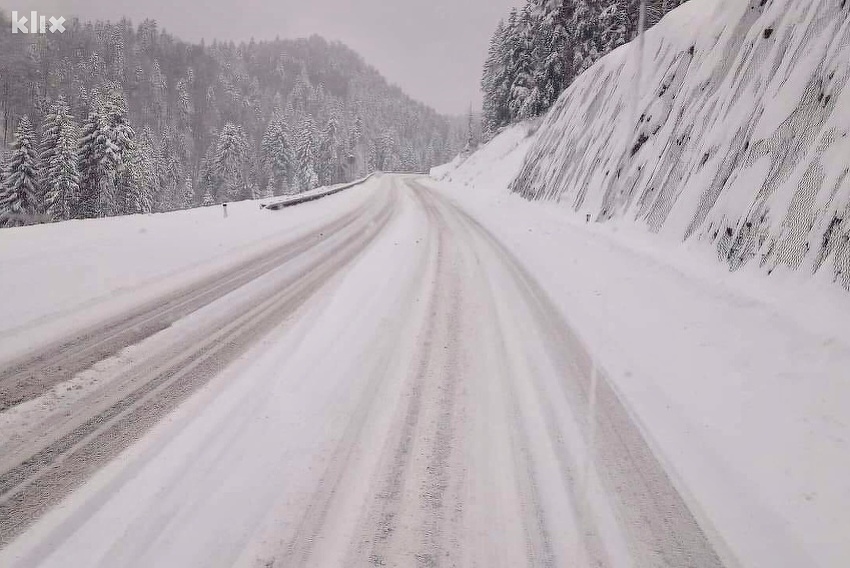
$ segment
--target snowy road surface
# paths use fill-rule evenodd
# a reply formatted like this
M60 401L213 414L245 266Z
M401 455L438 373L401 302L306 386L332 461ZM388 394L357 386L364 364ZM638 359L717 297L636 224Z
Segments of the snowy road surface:
M360 187L356 198L342 194L304 207L336 207L338 213L299 236L287 235L266 250L207 277L30 352L0 370L0 417L7 416L0 444L0 565L23 566L640 566L735 566L723 541L684 487L669 475L634 416L540 287L496 238L454 204L413 177L381 176ZM58 411L47 409L44 391L65 385L80 392Z

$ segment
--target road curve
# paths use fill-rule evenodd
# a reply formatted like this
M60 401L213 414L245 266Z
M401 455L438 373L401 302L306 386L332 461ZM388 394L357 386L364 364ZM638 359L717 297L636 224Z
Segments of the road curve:
M0 471L0 566L556 566L717 567L734 565L721 540L664 467L621 397L542 289L495 237L451 202L413 176L385 176L371 184L372 197L315 236L282 245L277 251L142 311L124 327L88 331L93 340L50 349L27 368L45 370L68 360L89 361L101 342L125 345L141 326L146 337L164 334L198 302L225 304L225 310L163 350L156 350L113 381L111 396L78 410L75 419L17 444ZM266 283L236 302L231 292L259 280ZM0 373L0 393L4 378L25 373L25 364Z

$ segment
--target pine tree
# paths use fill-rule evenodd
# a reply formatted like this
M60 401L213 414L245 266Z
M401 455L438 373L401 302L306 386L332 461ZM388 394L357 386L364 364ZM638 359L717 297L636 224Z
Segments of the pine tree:
M516 35L512 44L512 70L514 79L511 86L509 106L512 118L517 121L537 116L545 110L544 95L538 82L538 74L535 56L537 52L535 43L539 38L537 26L538 21L530 4L525 6L520 15L516 30Z
M274 175L272 174L269 178L266 188L263 194L263 198L271 198L275 196L275 192L277 191L277 187Z
M125 194L124 210L129 214L148 213L152 212L154 188L158 185L156 173L155 155L149 129L145 127L127 158L127 167L125 173L127 177L127 190Z
M620 5L616 2L611 2L601 13L599 17L599 39L601 46L599 51L604 54L612 51L628 42L628 19L627 15ZM675 0L668 0L672 4Z
M374 149L374 166L377 171L393 171L395 165L396 148L395 135L391 130L386 129L376 142Z
M471 107L468 112L467 119L467 132L466 143L463 151L469 153L473 151L474 147L473 122L473 113Z
M331 185L340 181L342 177L341 169L342 153L340 138L340 128L339 121L335 113L332 113L329 118L322 134L319 157L319 181L321 185Z
M499 88L504 69L504 62L500 59L503 53L503 45L505 33L504 21L500 21L491 39L488 50L488 55L484 65L481 82L481 89L483 93L483 128L485 136L489 137L497 131L504 123L505 118L501 111L503 105L499 98Z
M190 128L191 116L193 111L193 107L190 94L189 93L189 82L188 78L183 78L177 82L177 102L180 124L185 128Z
M127 112L126 103L118 90L110 86L106 90L95 97L94 105L82 130L78 153L80 180L80 198L73 206L72 216L84 218L110 216L125 212L121 204L126 201L127 184L131 181L125 176L119 176L120 170L124 169L124 160L128 158L133 145L134 133L127 120Z
M287 180L291 179L294 170L292 146L287 135L287 128L283 116L275 115L270 121L263 137L261 145L262 159L270 180L274 180L273 193L282 193L282 186L288 185Z
M15 134L15 138L6 170L7 176L3 195L0 199L0 222L4 226L14 226L28 224L37 220L42 212L43 200L39 186L38 158L35 146L33 128L27 116L23 116L19 121Z
M64 97L60 97L53 105L50 112L45 116L40 151L42 174L42 186L45 197L45 210L48 218L54 221L69 219L71 215L71 207L78 195L80 178L79 179L77 148L78 129Z
M156 181L157 191L154 192L154 200L155 210L162 212L177 210L184 208L184 195L179 191L184 178L181 172L179 154L173 131L166 127L160 138L160 147L155 161Z
M108 127L107 134L110 138L112 143L106 147L109 164L114 168L114 187L109 188L112 194L101 192L99 213L102 217L127 213L126 206L122 208L120 204L127 204L127 196L131 189L133 181L126 175L126 165L134 150L135 133L128 120L128 109L126 101L118 86L110 86L105 95L103 110Z
M98 196L101 184L101 178L107 175L104 165L104 146L110 143L106 134L107 127L104 118L97 108L90 111L81 131L78 152L78 170L80 174L80 186L79 193L71 204L71 218L92 218L97 216L97 206Z
M298 190L302 192L313 189L319 185L319 180L315 168L315 152L316 130L314 121L311 115L307 114L303 119L300 126L298 140L296 148L297 166L297 182Z
M228 122L223 128L219 137L213 164L213 171L218 182L217 196L219 202L226 200L236 200L250 197L244 171L248 144L241 127Z
M184 208L190 208L194 207L195 203L195 197L192 176L188 175L185 181L184 188Z
M543 110L548 109L554 103L570 81L572 72L569 53L572 46L569 40L567 21L569 12L572 8L572 1L553 2L549 0L535 0L535 12L539 20L538 37L535 43L535 51L534 56L537 66L537 78L541 99L541 106Z
M493 80L493 104L495 115L494 127L500 127L511 123L513 119L511 108L512 94L512 89L518 74L518 70L520 39L519 13L516 9L512 9L497 44L498 64Z
M214 142L209 145L200 164L198 180L198 189L202 192L204 204L208 195L211 201L210 205L215 203L215 198L214 196L218 186L214 169L215 159L215 153L217 148L218 132L214 131L210 133L210 137Z

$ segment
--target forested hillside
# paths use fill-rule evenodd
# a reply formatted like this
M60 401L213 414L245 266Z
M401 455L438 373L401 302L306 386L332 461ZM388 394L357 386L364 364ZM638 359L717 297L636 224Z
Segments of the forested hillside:
M463 121L454 122L406 96L344 45L314 38L243 43L188 44L162 31L149 19L136 27L130 22L67 22L64 34L12 35L7 16L0 13L0 93L3 115L3 187L0 199L0 225L168 210L259 196L298 192L356 177L373 170L427 171L432 165L445 162L458 150L465 136Z
M641 28L651 28L667 13L687 0L645 0L642 18L640 0L528 0L520 10L513 9L505 21L500 22L492 38L482 77L482 89L484 93L483 124L485 133L491 135L500 127L545 113L574 79L605 54L635 38Z

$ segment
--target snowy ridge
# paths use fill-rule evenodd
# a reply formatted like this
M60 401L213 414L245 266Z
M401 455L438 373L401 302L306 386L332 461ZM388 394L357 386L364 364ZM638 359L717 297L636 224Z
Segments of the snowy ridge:
M830 278L850 288L850 120L850 90L845 88L850 74L850 4L836 0L694 0L673 11L644 37L643 63L640 63L640 41L621 47L585 72L561 97L546 118L511 189L531 200L556 200L601 222L622 218L675 240L699 240L715 247L719 258L734 270L752 261L768 272L781 268L828 272Z

